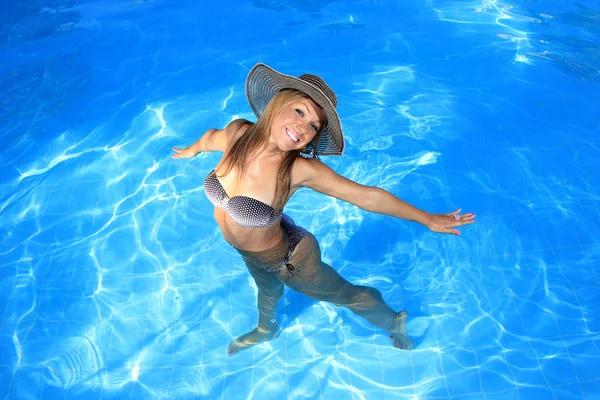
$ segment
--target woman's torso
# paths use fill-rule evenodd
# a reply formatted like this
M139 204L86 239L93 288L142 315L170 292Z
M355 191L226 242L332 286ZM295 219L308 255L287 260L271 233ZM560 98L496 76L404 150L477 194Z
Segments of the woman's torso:
M279 222L283 211L273 206L275 202L275 189L278 171L280 163L276 157L256 157L246 168L239 180L236 179L238 171L232 167L230 171L220 162L212 172L205 178L205 191L210 200L215 204L214 216L226 240L234 247L241 250L254 251L261 251L272 248L282 240L283 233ZM290 196L296 188L292 185ZM240 132L237 138L244 133Z

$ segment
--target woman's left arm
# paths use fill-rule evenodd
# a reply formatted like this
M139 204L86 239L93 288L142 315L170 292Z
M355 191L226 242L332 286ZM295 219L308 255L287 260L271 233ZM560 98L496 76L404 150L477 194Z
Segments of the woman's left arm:
M319 192L353 204L367 211L391 216L423 224L434 232L460 234L455 227L473 223L475 215L471 213L460 215L460 209L448 214L430 214L411 205L379 187L361 185L338 174L322 162L312 159L299 159L295 173L301 186L308 187Z

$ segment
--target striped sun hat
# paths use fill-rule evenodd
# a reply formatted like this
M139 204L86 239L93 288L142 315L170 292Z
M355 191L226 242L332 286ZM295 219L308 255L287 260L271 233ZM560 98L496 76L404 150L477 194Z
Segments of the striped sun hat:
M336 96L323 79L316 75L306 74L295 77L282 74L262 63L258 63L250 70L246 82L246 95L253 111L259 119L269 102L282 89L296 89L306 94L325 111L327 119L326 126L318 143L311 142L303 153L313 155L342 155L345 144L340 119L336 110L337 102Z

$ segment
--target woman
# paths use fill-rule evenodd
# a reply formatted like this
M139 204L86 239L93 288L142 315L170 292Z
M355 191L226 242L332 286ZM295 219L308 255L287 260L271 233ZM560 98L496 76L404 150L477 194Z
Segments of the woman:
M249 347L275 338L280 330L275 313L285 285L316 300L322 300L346 307L389 333L395 347L409 351L413 344L406 331L407 311L396 312L385 303L380 292L372 287L352 285L321 260L319 244L313 235L295 224L282 210L289 199L299 188L306 187L351 203L365 210L418 222L437 232L459 234L455 227L474 223L474 214L459 215L459 210L445 215L433 215L413 207L380 188L364 186L342 177L316 158L317 155L343 155L344 141L340 120L336 110L337 100L335 94L319 76L306 74L297 78L281 74L263 64L256 64L249 73L246 84L247 98L259 120L254 124L245 120L235 120L223 129L210 129L195 143L184 149L174 148L173 158L191 158L200 152L219 151L224 153L218 165L205 179L205 194L215 206L214 216L226 240L240 253L257 285L259 317L257 327L233 341L228 348L229 354L234 354Z

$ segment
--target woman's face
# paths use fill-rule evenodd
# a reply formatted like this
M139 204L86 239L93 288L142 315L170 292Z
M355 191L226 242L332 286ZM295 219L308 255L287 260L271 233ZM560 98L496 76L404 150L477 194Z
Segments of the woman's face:
M294 102L282 109L280 113L275 119L271 127L271 136L276 142L280 150L285 151L304 149L311 142L322 125L326 123L326 114L311 98L305 98Z

